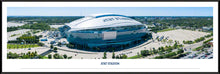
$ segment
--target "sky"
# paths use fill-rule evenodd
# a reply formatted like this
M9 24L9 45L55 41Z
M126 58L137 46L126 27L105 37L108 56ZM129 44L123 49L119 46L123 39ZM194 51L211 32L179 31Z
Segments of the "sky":
M107 13L114 13L129 16L213 16L213 8L211 7L8 7L7 10L7 16L87 16L92 14Z

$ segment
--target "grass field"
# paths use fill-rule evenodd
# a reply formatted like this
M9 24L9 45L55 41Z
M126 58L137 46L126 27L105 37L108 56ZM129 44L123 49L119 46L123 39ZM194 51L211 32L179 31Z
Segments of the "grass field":
M174 30L176 29L168 28L170 29L165 29L157 31L158 32L162 32Z
M198 51L204 48L202 47L204 46L200 46L196 48L191 51Z
M14 49L25 48L38 47L40 47L36 44L7 44L7 49Z
M137 59L142 57L140 54L139 56L137 55L134 56L126 58L129 59Z
M44 56L43 59L50 59L48 57Z

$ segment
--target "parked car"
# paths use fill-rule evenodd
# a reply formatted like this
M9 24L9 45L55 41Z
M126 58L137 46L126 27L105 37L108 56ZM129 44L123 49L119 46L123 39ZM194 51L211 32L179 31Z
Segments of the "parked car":
M214 57L212 56L207 59L212 59Z

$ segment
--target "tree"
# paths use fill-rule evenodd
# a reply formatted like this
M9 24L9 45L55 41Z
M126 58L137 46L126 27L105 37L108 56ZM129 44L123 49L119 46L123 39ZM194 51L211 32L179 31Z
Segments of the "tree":
M61 46L61 42L58 42L58 46Z
M52 50L54 46L51 44L50 47Z
M173 41L174 40L168 40L168 42L170 45Z
M39 59L43 59L43 56L39 55L38 56Z
M150 54L149 50L146 50L146 55L150 55Z
M54 51L57 51L57 47L54 47Z
M56 53L57 54L55 54L52 56L56 59L63 59L63 57Z
M67 58L70 59L73 57L71 56L69 57Z
M206 49L205 53L207 54L208 52Z
M127 55L123 54L125 55L121 55L123 56L120 58L125 59L127 58Z
M29 50L27 54L28 55L30 56L31 52Z
M37 51L35 51L34 56L35 56L39 55L37 53Z
M104 53L104 55L103 59L104 59L108 58L105 56L107 55L105 51Z
M67 55L65 54L62 56L66 59L67 59Z
M160 47L160 51L165 51L164 47Z
M141 54L142 56L146 56L146 51L145 50L141 50Z
M114 50L113 49L112 59L113 58L114 60L115 56Z
M140 56L139 52L137 52L137 55Z
M44 43L38 42L39 47L40 46L44 46Z
M184 52L184 50L183 49L179 49L177 52L177 54L180 54Z
M171 52L171 53L165 55L164 58L169 58L177 54L175 52Z
M150 55L150 54L149 50L141 50L141 55L144 56Z
M116 59L120 59L120 58L117 54Z
M175 50L178 46L176 41L174 45L173 46Z
M52 59L52 55L50 53L48 56L49 59Z
M153 53L156 54L157 52L157 50L155 49L153 49Z

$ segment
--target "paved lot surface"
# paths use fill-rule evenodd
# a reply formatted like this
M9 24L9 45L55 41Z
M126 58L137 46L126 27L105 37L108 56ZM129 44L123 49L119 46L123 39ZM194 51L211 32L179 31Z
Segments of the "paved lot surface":
M49 26L53 28L57 28L63 26L65 25L63 25L51 25Z
M7 22L7 27L15 27L24 25L26 23L19 23L11 22Z
M164 32L160 32L156 34L161 37L161 36L168 37L170 38L168 39L176 40L180 42L181 43L182 43L184 39L185 41L188 40L194 40L200 37L202 37L210 33L201 32L197 31L186 30L180 29L176 29L178 30L173 30Z
M17 40L15 39L21 36L23 35L21 34L26 34L27 31L30 31L30 29L21 29L23 30L19 30L8 32L7 31L7 36L8 40ZM20 34L12 37L10 36L14 34Z
M18 49L9 49L8 48L7 53L11 52L14 53L28 53L30 51L31 52L35 52L36 50L38 54L44 53L45 52L49 50L47 47L34 47L36 48L31 48L31 50L28 50L28 48Z

